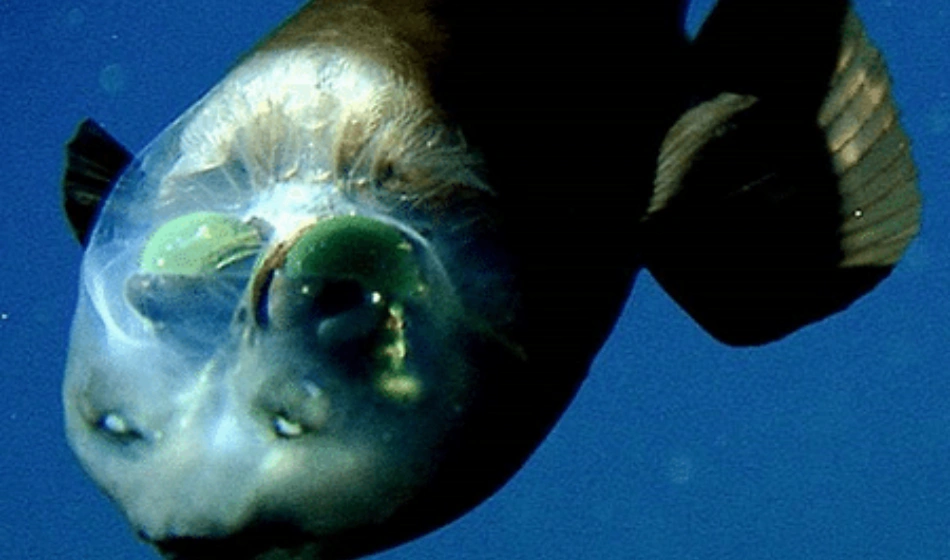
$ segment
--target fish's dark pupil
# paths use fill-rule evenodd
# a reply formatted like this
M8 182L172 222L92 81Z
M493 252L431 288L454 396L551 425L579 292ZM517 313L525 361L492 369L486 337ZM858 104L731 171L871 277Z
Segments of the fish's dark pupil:
M360 283L354 280L330 280L325 282L316 298L315 304L318 314L323 317L332 317L361 306L366 302L367 295Z

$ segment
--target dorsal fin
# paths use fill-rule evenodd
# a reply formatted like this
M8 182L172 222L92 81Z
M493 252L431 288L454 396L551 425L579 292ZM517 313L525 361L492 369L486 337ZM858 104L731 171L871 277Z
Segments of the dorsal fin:
M67 160L63 183L64 208L73 231L80 243L85 247L88 241L88 237L102 202L133 158L132 154L103 129L101 125L90 119L85 119L80 124L75 134L66 147Z
M804 325L845 308L887 276L919 229L920 201L908 139L900 127L884 63L853 12L847 10L838 23L836 55L824 77L808 77L800 67L789 71L802 73L800 79L773 72L764 74L772 83L757 87L746 73L733 90L726 81L718 83L723 90L685 113L668 133L661 149L653 199L644 221L647 267L672 297L711 334L724 342L740 345L764 343L786 335ZM809 107L813 84L819 85L823 94ZM728 36L719 17L717 29L721 40ZM758 64L769 53L760 51L754 58ZM787 79L780 94L776 81ZM795 44L771 47L795 50ZM808 52L820 70L819 58Z

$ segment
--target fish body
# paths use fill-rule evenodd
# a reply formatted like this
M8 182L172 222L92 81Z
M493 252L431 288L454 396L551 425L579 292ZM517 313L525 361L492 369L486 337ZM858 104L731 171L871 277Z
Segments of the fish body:
M235 64L224 78L135 157L92 121L85 121L69 147L64 191L67 215L85 250L63 392L68 440L88 473L125 514L137 533L171 558L352 558L397 544L448 522L489 496L519 468L565 409L621 310L637 272L645 267L711 335L736 346L768 342L847 306L888 274L918 229L919 202L908 142L899 125L883 63L847 2L777 2L766 10L749 1L722 0L694 42L681 31L686 2L655 2L622 19L609 5L532 7L499 2L331 0L311 2Z

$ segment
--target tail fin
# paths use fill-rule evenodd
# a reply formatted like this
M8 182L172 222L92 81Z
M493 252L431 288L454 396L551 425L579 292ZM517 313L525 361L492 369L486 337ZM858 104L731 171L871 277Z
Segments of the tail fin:
M700 101L671 127L662 145L651 206L643 219L646 266L669 294L712 335L728 344L745 345L767 343L842 309L874 287L889 274L919 229L920 201L908 138L900 127L884 62L865 34L861 22L845 2L808 3L722 0L695 41Z

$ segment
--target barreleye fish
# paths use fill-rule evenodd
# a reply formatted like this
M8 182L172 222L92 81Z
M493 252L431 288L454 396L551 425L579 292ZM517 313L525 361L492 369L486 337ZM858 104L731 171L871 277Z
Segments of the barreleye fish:
M85 250L63 389L68 440L86 471L125 515L136 533L170 559L352 559L414 538L461 516L504 484L531 454L569 403L628 297L635 274L644 267L709 334L731 345L765 344L846 307L888 275L918 231L920 203L908 138L900 127L884 62L847 1L721 0L693 40L683 31L687 1L563 4L421 0L327 0L310 2L239 61L224 78L134 157L98 124L86 120L68 146L64 193L67 218Z

